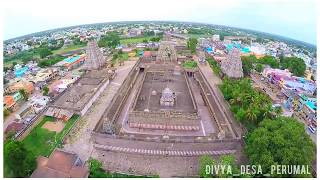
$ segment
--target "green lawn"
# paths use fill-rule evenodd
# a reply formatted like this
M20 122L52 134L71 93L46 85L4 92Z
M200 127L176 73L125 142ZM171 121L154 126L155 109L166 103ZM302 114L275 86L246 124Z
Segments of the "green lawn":
M137 43L142 43L144 39L145 41L145 39L149 41L151 41L149 40L153 37L152 36L148 36L146 37L138 37L130 38L122 39L120 40L120 44L124 44Z
M82 44L78 45L72 45L56 50L52 51L53 54L62 54L67 53L71 51L75 51L80 49L86 47L86 45Z
M42 121L34 128L26 138L22 141L26 148L34 153L36 157L40 155L48 157L51 153L56 147L61 145L64 137L66 134L72 127L77 120L79 116L75 115L71 117L71 118L65 125L64 129L59 133L58 133L42 128L45 122L50 121L54 121L54 118L45 116Z

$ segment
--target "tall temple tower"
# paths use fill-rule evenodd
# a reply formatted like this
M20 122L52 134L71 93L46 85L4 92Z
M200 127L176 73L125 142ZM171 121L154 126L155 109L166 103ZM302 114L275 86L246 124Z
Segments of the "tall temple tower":
M84 69L89 70L96 70L101 68L105 63L104 58L102 53L97 45L98 44L94 41L90 41L87 46L86 53L86 60L84 65Z
M171 42L167 41L162 41L160 44L159 49L157 53L156 61L169 62L177 61L177 56L176 51L174 46Z
M239 49L233 48L229 53L226 60L222 61L221 68L222 72L228 76L228 77L233 78L239 78L243 77L242 60L241 62L240 53Z

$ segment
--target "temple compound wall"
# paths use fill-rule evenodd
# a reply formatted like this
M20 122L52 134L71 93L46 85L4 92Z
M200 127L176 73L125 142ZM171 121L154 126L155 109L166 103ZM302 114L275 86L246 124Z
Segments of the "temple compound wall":
M168 63L170 64L148 64L147 66L141 65L145 68L142 80L139 84L137 93L132 104L131 104L128 118L128 122L131 127L136 127L138 126L143 128L144 126L153 125L154 129L159 129L159 127L163 127L164 129L169 126L190 127L194 127L193 130L200 130L200 119L197 110L197 106L195 102L193 93L186 79L186 75L183 69L177 69L174 64ZM173 102L167 106L161 103L163 95L161 97L161 89L163 94L166 91L173 93L168 87L179 92L174 98Z
M164 112L166 111L154 112L133 111L129 113L129 123L151 124L164 125L170 126L174 125L189 126L199 126L199 118L197 114L198 113L190 113L174 112L170 111Z

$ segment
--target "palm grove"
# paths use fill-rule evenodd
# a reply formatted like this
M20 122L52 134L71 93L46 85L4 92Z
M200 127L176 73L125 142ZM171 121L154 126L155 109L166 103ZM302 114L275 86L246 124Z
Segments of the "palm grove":
M247 131L244 139L245 143L244 151L251 165L261 165L263 173L270 173L270 169L271 165L306 165L310 168L315 156L316 149L315 145L305 131L304 125L294 118L281 116L281 109L272 107L272 101L265 93L253 88L250 79L246 77L239 79L230 79L224 76L223 82L220 88L225 98L230 105L231 109L235 116L236 120L246 127ZM281 57L279 61L273 57L269 56L259 59L254 56L241 57L243 69L245 76L249 76L251 71L256 71L261 72L264 66L268 65L274 68L288 68L294 75L299 76L303 75L306 67L302 59L294 57ZM209 177L203 173L205 166L202 165L206 162L215 163L211 157L206 157L199 160L199 173L200 177ZM220 67L213 58L206 59L213 70L217 75L221 74ZM312 175L302 175L280 174L282 175L271 174L271 176L278 177L309 177ZM211 177L223 177L218 174L216 175L209 175ZM233 163L235 160L231 158L230 162ZM238 171L239 167L235 167L236 171ZM263 175L251 175L257 177Z

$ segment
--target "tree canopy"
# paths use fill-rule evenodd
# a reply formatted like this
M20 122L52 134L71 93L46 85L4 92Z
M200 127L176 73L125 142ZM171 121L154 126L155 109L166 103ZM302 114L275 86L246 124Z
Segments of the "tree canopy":
M231 106L231 110L235 115L236 119L245 125L249 130L254 128L264 119L268 117L272 117L272 112L273 112L271 99L264 93L260 91L253 88L249 79L245 78L238 80L236 80L225 78L220 88L223 94L225 99L229 102Z
M5 164L13 173L14 177L27 177L31 175L33 171L36 167L36 160L33 154L26 149L21 142L17 141L10 141L5 144L4 149L4 158Z
M252 55L248 56L243 56L241 57L242 63L243 72L245 76L249 76L252 69L254 69L259 72L262 72L263 68L263 65L268 65L273 68L278 68L280 67L279 62L277 59L271 56L265 56L259 59L256 58L256 56Z
M270 173L270 169L271 165L275 165L279 164L284 165L309 165L310 168L315 155L315 146L308 135L306 134L305 129L303 124L292 118L284 117L280 116L272 120L271 119L267 119L261 122L258 127L253 132L248 135L246 142L246 146L245 151L249 158L251 164L261 165L264 173ZM284 174L280 176L287 177L291 177L293 176L288 174Z
M306 65L303 59L295 57L281 57L280 59L280 63L282 68L288 69L296 76L303 76L305 72L306 68Z
M268 65L273 68L279 68L279 61L275 58L271 56L265 56L257 60L257 63L259 63L263 64Z
M117 47L120 43L120 38L118 34L114 32L109 32L111 33L108 33L104 36L98 41L98 46L101 47L106 47L113 48Z
M52 53L49 49L48 47L43 47L38 50L39 52L40 58L44 58L48 56L49 55L53 54Z
M28 92L27 93L25 89L20 89L19 92L22 96L24 100L28 100L29 95Z
M253 68L253 64L256 60L256 57L252 55L248 56L242 56L241 58L242 62L242 66L243 72L245 76L249 76L251 72L251 71Z
M44 86L46 87L43 87L43 95L47 96L49 91L49 90L48 86Z

